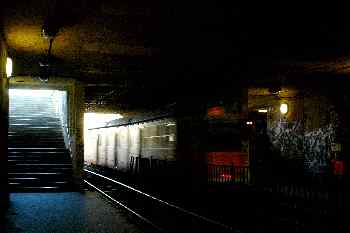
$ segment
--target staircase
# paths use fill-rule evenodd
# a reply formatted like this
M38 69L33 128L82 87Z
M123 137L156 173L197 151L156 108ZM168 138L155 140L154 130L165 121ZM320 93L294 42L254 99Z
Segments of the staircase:
M53 98L49 95L32 95L29 91L21 95L17 94L12 95L10 89L9 105L10 103L9 120L9 127L8 138L9 142L8 155L8 179L10 192L42 192L50 191L54 192L65 191L70 191L72 188L72 164L69 152L65 147L60 119L56 113L53 102Z

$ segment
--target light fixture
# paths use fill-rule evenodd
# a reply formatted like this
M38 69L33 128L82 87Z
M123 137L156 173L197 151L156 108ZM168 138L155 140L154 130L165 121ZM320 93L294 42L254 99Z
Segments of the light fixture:
M267 113L269 111L266 109L259 109L258 112L261 113Z
M11 77L12 73L12 64L13 66L12 61L12 59L8 57L7 56L6 65L6 74L8 78Z
M251 121L247 121L246 124L249 125L253 125L253 122Z
M284 103L283 102L280 106L280 111L283 115L287 113L288 111L288 104Z

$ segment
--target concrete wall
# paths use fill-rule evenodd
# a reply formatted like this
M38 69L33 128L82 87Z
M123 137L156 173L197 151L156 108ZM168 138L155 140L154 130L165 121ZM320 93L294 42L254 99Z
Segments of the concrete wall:
M72 84L67 87L68 103L68 116L67 125L68 129L66 130L69 144L69 148L71 152L72 159L73 171L74 180L76 185L81 186L82 182L84 158L83 126L84 118L84 85L77 81L73 81Z
M7 154L8 120L8 80L6 76L6 59L7 57L6 46L0 34L0 142L1 140L0 147L0 202L0 206L5 205L8 203L9 198L7 190Z
M54 97L53 100L54 102L56 114L59 115L60 120L62 125L64 139L66 147L67 148L69 148L69 143L68 128L69 130L68 123L68 98L67 91L56 91L53 93Z

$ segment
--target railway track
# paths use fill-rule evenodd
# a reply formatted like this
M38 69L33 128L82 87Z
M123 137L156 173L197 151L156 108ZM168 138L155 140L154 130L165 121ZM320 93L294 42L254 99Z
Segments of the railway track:
M88 186L101 194L113 203L120 206L140 220L151 228L152 232L173 233L185 232L192 233L206 232L225 233L242 233L234 228L219 222L178 206L153 196L121 182L88 169L84 169L85 175L84 183Z

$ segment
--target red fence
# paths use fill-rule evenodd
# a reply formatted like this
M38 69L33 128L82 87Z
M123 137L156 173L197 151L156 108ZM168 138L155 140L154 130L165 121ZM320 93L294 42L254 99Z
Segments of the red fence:
M231 166L227 165L220 165L208 164L208 181L210 184L223 183L247 184L251 183L250 182L250 174L249 167L236 166L232 165Z

